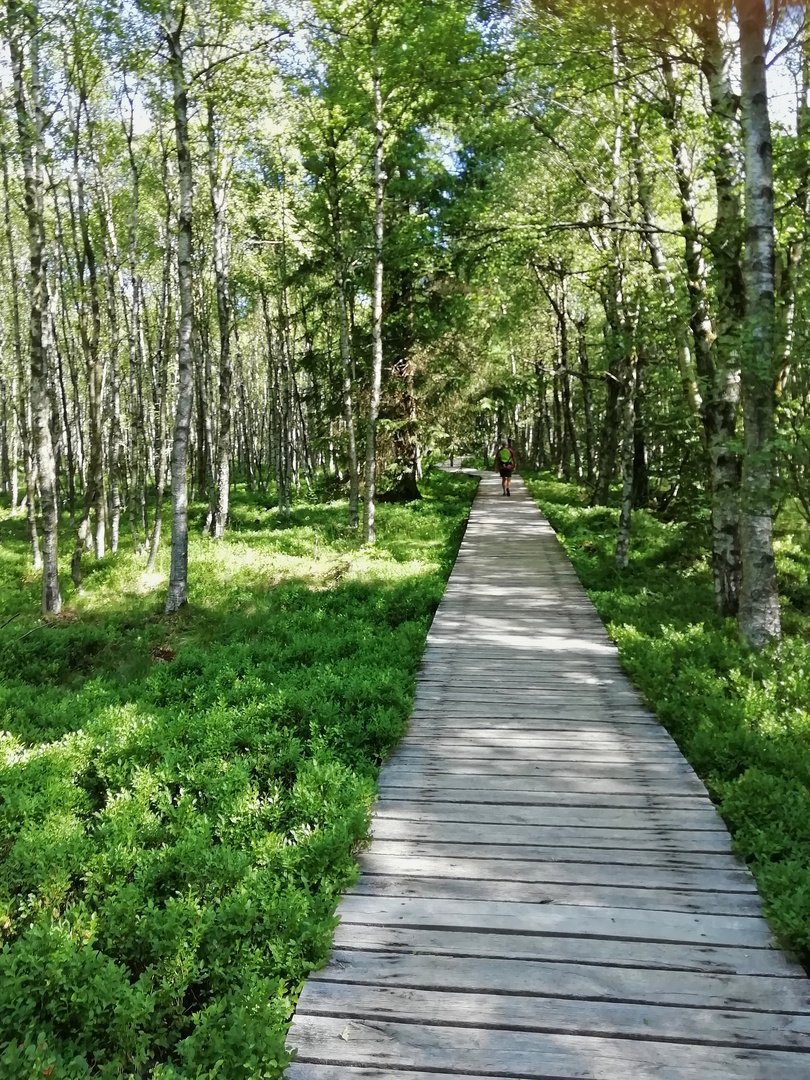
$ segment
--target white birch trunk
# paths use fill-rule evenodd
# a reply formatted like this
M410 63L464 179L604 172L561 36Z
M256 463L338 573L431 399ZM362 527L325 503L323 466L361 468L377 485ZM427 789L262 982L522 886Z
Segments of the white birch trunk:
M187 460L193 393L192 350L193 315L192 260L192 165L188 136L188 105L181 39L185 8L180 18L166 29L166 39L169 46L179 185L178 230L177 246L180 311L177 344L178 370L178 388L171 465L172 522L170 574L165 608L166 612L174 612L188 602L188 491Z
M376 430L379 413L383 357L382 330L383 276L384 271L383 254L383 230L384 226L383 207L385 180L383 165L384 129L380 71L378 58L377 29L375 25L372 37L373 87L375 139L373 174L375 201L374 238L374 266L372 312L372 373L366 453L365 497L363 538L365 543L373 544L376 538L375 527L376 474Z
M738 624L741 640L756 650L781 637L780 615L772 537L772 490L775 356L774 341L775 293L774 270L774 218L772 150L766 77L765 38L766 13L765 0L739 0L741 79L745 157L745 214L746 236L744 269L747 315L741 372L744 431L740 526L742 573Z

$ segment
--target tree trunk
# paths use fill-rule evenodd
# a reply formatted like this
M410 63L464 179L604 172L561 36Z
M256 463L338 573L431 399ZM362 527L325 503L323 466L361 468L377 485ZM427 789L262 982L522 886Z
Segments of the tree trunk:
M742 469L740 530L742 565L739 617L740 638L756 650L781 637L780 615L772 537L772 485L774 402L774 221L772 151L767 90L764 34L766 22L765 0L738 0L740 31L741 87L745 157L745 287L747 314L741 373L741 383L744 429L744 452Z
M593 485L595 481L595 470L594 454L595 444L591 382L586 334L587 330L587 315L583 314L577 320L577 342L578 364L582 388L585 425L585 450L586 478L589 485Z
M165 490L166 468L165 434L168 390L169 360L174 322L174 311L171 294L171 250L170 233L167 227L165 238L165 251L161 297L155 339L155 356L154 373L151 381L154 419L155 463L155 508L146 569L147 574L154 572L162 531L162 510Z
M717 209L715 225L709 239L716 279L717 317L715 329L713 369L707 379L703 417L706 428L712 475L713 568L716 608L721 615L732 616L738 613L740 582L740 523L739 519L740 461L734 448L740 393L740 333L745 313L745 292L741 266L742 220L739 171L736 148L736 121L740 102L732 84L727 47L721 38L717 10L710 5L695 28L702 45L701 68L709 88L711 153L709 160L714 177Z
M713 573L716 605L719 614L736 615L739 599L740 565L739 519L739 463L731 445L735 435L738 397L736 338L740 313L728 305L738 305L741 298L735 298L729 247L733 231L733 205L728 194L728 178L722 160L714 164L718 199L718 215L715 234L721 229L725 237L717 266L718 278L718 325L716 334L708 312L705 269L694 192L689 170L688 154L681 138L675 75L671 61L664 58L663 69L668 95L667 119L670 127L672 154L680 197L681 218L683 226L691 327L697 371L706 389L701 408L711 468Z
M42 134L43 122L38 54L39 26L38 10L34 1L22 8L18 0L7 0L7 27L13 77L13 94L24 173L24 197L29 244L29 346L34 437L38 466L44 537L43 552L42 613L59 614L62 604L58 573L58 516L56 468L50 427L47 368L47 358L43 345L43 316L45 293L45 241L42 168ZM26 99L24 45L28 41L30 65L30 104Z
M223 539L229 510L231 439L231 394L232 372L230 349L231 325L231 305L229 284L226 215L227 190L222 167L222 155L217 138L216 119L213 100L209 97L207 104L207 130L209 187L213 218L213 262L216 286L217 316L219 335L219 409L215 472L216 489L212 533L213 539Z
M615 554L615 561L618 569L626 569L629 559L630 531L634 492L635 426L635 392L637 380L637 362L634 355L628 359L625 375L622 399L622 425L623 429L621 462L622 470L622 488L619 523Z
M645 238L650 256L650 260L659 282L667 316L667 322L675 344L678 367L685 396L692 414L699 419L702 402L686 331L677 309L677 299L675 285L663 252L653 205L652 188L642 156L638 134L634 127L630 140L637 183L637 197L645 226Z
M599 447L596 482L592 497L593 505L608 505L610 485L614 475L620 437L622 373L626 359L626 343L624 339L623 294L623 279L624 273L620 233L614 228L611 233L609 245L610 259L604 301L606 316L605 333L607 358L605 411ZM623 140L623 121L620 79L621 67L616 31L612 29L612 63L614 78L613 96L614 104L614 131L612 149L612 175L610 192L606 209L611 222L617 222L620 213L621 175L621 163Z
M340 350L343 376L342 387L343 408L347 434L349 473L349 527L356 530L359 520L359 474L353 406L353 383L350 347L347 288L342 238L342 227L340 209L339 184L336 155L336 138L331 127L329 132L327 161L329 172L328 196L330 209L335 286L337 298L340 332Z
M380 402L383 355L382 331L383 303L383 228L384 224L383 207L385 180L383 169L383 155L384 135L381 78L378 56L378 30L376 22L372 29L373 95L375 143L373 173L375 204L374 233L374 260L372 318L372 373L366 453L364 524L364 542L370 544L375 543L376 457L376 433Z
M634 392L634 424L633 429L634 449L632 503L633 509L646 508L649 503L649 479L647 437L645 429L644 407L645 403L645 362L636 344L635 380L632 387Z
M26 390L27 381L24 366L20 304L20 286L12 225L7 151L5 144L0 149L2 161L4 196L4 220L10 268L12 329L14 368L17 378L17 393L14 398L21 440L26 488L26 505L28 534L31 547L33 569L38 573L42 567L42 557L40 549L36 518L36 466L29 420L29 399ZM12 500L12 512L16 513L16 500Z
M192 250L192 164L188 134L188 104L181 37L185 14L184 7L179 17L165 28L173 93L173 102L179 185L178 232L177 246L180 311L177 346L178 372L178 388L171 467L172 525L170 573L165 608L167 613L175 612L188 601L188 480L186 471L193 393L192 348L193 317Z

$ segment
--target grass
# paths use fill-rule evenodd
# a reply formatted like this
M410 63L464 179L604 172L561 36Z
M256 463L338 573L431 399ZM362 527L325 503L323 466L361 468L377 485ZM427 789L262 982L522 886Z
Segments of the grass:
M85 597L65 587L72 536L62 527L65 615L47 624L38 618L39 585L29 568L22 523L0 515L0 622L15 618L0 631L0 923L0 1074L6 1080L136 1076L164 1080L260 1080L277 1077L285 1063L284 1034L296 993L309 970L323 963L330 947L337 896L356 876L353 852L365 842L378 769L404 730L426 632L457 551L476 481L431 472L418 504L379 506L377 548L364 550L345 526L346 504L297 505L287 526L257 497L242 493L235 499L229 538L218 545L194 532L191 543L190 604L176 617L162 614L169 551L162 551L156 576L145 578L142 560L127 552L85 565Z
M706 784L732 834L735 847L754 873L769 921L782 945L795 952L810 969L810 583L810 547L805 525L784 515L775 539L785 636L781 646L756 655L739 645L735 621L721 619L714 613L711 571L707 555L707 520L698 511L691 521L664 521L643 510L633 514L631 561L626 571L618 571L613 560L618 510L587 506L583 491L543 476L529 481L530 491L548 516L617 647L626 670Z

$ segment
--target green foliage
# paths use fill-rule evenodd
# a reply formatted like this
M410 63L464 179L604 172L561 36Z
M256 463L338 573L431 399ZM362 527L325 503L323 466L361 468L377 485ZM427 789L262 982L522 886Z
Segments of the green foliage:
M297 505L286 528L254 495L235 499L230 537L220 544L193 535L191 604L179 617L162 616L163 572L146 580L135 556L108 557L86 577L87 593L55 623L37 622L38 590L25 576L26 550L20 525L3 516L2 611L19 616L0 632L0 720L3 766L0 776L0 924L5 942L0 958L0 1073L7 1079L150 1076L157 1080L258 1080L277 1076L285 1062L284 1031L301 981L328 956L338 895L356 876L352 852L365 842L378 768L404 730L425 635L454 559L475 481L431 473L416 505L379 507L379 546L367 551L344 526L345 504Z
M714 614L711 571L706 554L704 522L663 522L644 510L634 513L630 566L618 572L613 559L618 511L588 507L576 488L544 478L529 481L530 489L553 525L618 649L625 668L707 786L732 833L737 852L751 865L772 926L782 942L810 964L810 646L807 640L810 612L807 584L810 561L807 537L777 536L776 549L787 635L780 648L753 655L738 642L736 623Z

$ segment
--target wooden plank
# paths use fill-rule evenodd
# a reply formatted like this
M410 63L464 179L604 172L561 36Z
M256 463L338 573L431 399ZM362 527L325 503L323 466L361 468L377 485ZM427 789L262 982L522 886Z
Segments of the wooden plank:
M360 868L370 874L410 875L423 877L470 878L480 881L517 882L581 886L586 885L620 886L647 889L693 890L711 893L728 892L757 896L756 888L749 872L741 864L732 869L684 868L615 863L541 861L535 858L510 858L460 857L445 853L431 856L378 851L376 847L360 856Z
M514 790L524 790L528 784L549 792L564 791L575 793L629 793L642 796L676 795L680 792L695 797L708 798L706 790L694 773L686 771L673 777L643 775L633 770L623 770L619 776L588 774L572 773L570 769L552 769L515 763L510 766L484 770L471 764L446 763L428 767L390 761L384 765L381 775L381 782L397 786L423 784L444 784L449 792L455 786L464 785L474 791L487 780L502 780L504 786Z
M439 841L421 841L408 838L401 840L388 840L377 838L370 849L383 854L403 854L437 856L444 858L523 859L560 864L585 861L594 866L604 863L620 866L659 866L677 868L743 870L750 878L750 874L742 861L733 853L713 853L631 848L616 848L609 845L596 847L509 846L480 843L458 843Z
M376 1067L360 1067L307 1062L293 1062L285 1071L284 1075L287 1080L459 1080L459 1073L425 1072L411 1070L403 1071L394 1066ZM462 1080L512 1080L509 1078L489 1075L485 1078L465 1072Z
M416 786L448 792L465 791L485 797L487 792L503 789L507 792L524 793L536 792L539 796L546 795L553 801L558 794L560 806L569 798L575 804L582 799L633 798L643 800L645 804L669 800L676 805L681 800L688 802L708 800L706 788L694 777L694 783L688 782L690 777L665 780L638 782L634 779L580 777L539 775L536 771L512 776L507 787L500 776L487 773L477 775L473 781L469 774L436 768L426 772L416 768L399 767L390 762L384 765L380 778L380 789L388 786L415 790Z
M577 885L441 876L365 873L354 890L360 896L510 902L546 905L551 904L590 908L627 909L637 913L649 911L756 917L761 916L761 906L756 892L714 892L668 889L663 886L646 888L589 884Z
M727 833L724 824L711 804L699 809L659 810L650 807L642 810L632 809L590 808L543 806L503 805L493 802L460 802L452 800L402 800L385 796L374 805L374 818L405 818L412 821L439 822L443 821L528 825L548 827L587 827L605 830L651 829L704 831Z
M375 838L394 840L404 839L472 843L476 842L517 846L527 845L569 847L590 847L604 844L615 848L702 852L731 852L729 835L721 831L696 833L661 829L603 830L596 828L576 828L483 824L451 822L423 822L404 819L380 817L372 822L372 831Z
M482 762L471 759L448 760L444 758L436 761L435 766L430 763L413 763L428 772L432 768L448 772L490 775L523 775L577 777L634 778L639 780L676 779L694 777L694 772L686 763L670 762L665 763L653 762L630 763L612 762L530 761L505 759L500 761ZM391 767L397 766L396 758L392 758ZM401 767L407 767L404 761Z
M771 948L774 944L764 919L738 916L717 916L666 911L636 911L617 908L511 902L377 896L367 896L355 892L343 897L337 909L342 922L367 924L384 922L391 925L542 934L562 934L579 937L593 937L678 943L728 945L743 948Z
M360 1020L302 1015L295 1020L288 1043L298 1049L298 1060L388 1068L394 1061L399 1068L489 1076L504 1075L532 1080L668 1080L790 1080L810 1080L810 1058L801 1052L713 1046L498 1030L481 1026L476 1028Z
M337 949L370 950L419 954L442 958L437 967L450 957L556 962L608 968L627 967L650 971L676 972L687 971L706 973L791 978L802 984L806 983L806 976L798 964L790 961L779 950L755 948L750 949L710 945L555 935L424 927L394 926L383 923L376 924L344 923L335 929L334 944Z
M709 1008L705 1005L698 1009L658 1004L569 999L520 994L462 993L441 990L344 983L340 981L311 980L303 990L298 1007L299 1015L346 1016L358 1019L392 1021L405 1020L421 1024L435 1023L440 1017L442 1025L495 1028L502 1031L560 1033L656 1041L680 1041L696 1046L703 1044L755 1047L761 1049L810 1051L810 1018L806 1015Z
M491 801L529 805L571 806L575 807L672 810L683 809L705 809L706 798L690 792L682 795L652 795L626 791L609 794L550 790L541 783L532 784L532 778L526 778L524 782L502 791L493 785L491 777L481 777L474 788L457 776L446 777L454 784L445 783L445 778L432 782L421 778L416 773L412 782L390 783L384 776L379 786L381 796L399 799L434 799L448 801L485 803Z
M532 995L595 1001L606 1001L727 1010L747 1010L764 1013L810 1014L810 984L807 979L770 976L751 977L738 975L600 965L591 963L562 963L443 955L439 964L435 954L337 949L332 955L328 969L312 975L310 979L416 989Z
M665 747L657 748L639 748L635 754L628 748L616 747L609 749L584 745L570 748L556 747L527 747L523 750L505 748L473 746L465 745L459 742L454 749L445 751L426 743L417 748L411 743L399 747L390 759L404 762L467 761L475 761L485 764L498 761L525 761L531 763L550 761L557 763L570 762L577 764L623 764L631 766L651 764L662 766L672 765L679 771L683 768L681 755Z
M495 718L471 721L462 717L436 716L410 721L408 737L431 740L437 738L446 740L471 738L487 741L492 744L512 744L564 740L570 742L614 740L618 743L670 744L669 736L656 724L625 726L613 720L572 721L555 718L529 718L506 720Z

